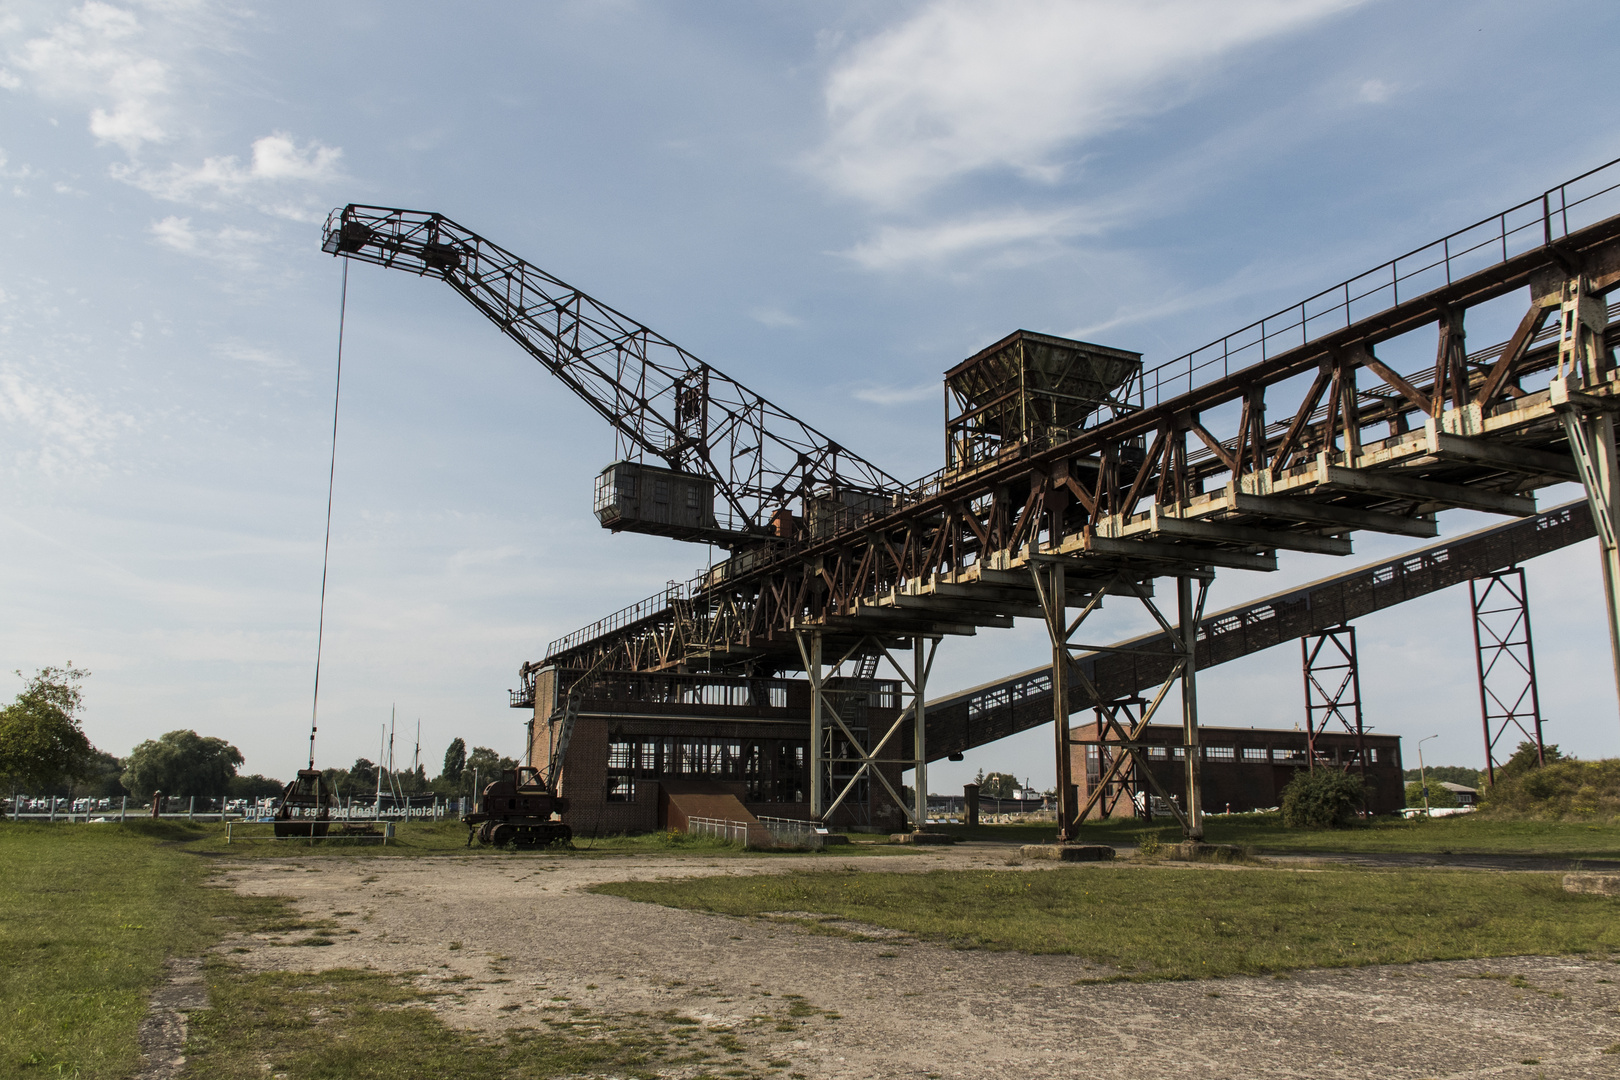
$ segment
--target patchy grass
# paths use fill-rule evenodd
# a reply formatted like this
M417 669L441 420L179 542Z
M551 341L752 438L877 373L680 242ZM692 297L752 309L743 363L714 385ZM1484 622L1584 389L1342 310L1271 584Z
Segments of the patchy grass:
M604 883L595 891L670 906L745 916L782 911L809 911L891 928L954 946L1080 955L1132 978L1187 978L1263 973L1299 968L1620 950L1620 900L1565 893L1556 875L1439 871L1407 872L1165 869L1090 867L1032 871L934 871L927 873L803 872L784 875Z
M560 1009L539 1021L540 1027L515 1030L499 1041L445 1026L429 1006L443 992L421 991L407 978L342 968L312 973L248 973L220 959L208 966L211 1009L192 1015L185 1077L195 1080L255 1080L270 1075L349 1080L392 1080L405 1076L433 1077L437 1080L488 1080L491 1076L514 1080L582 1074L650 1077L671 1052L670 1041L655 1024L611 1025Z
M226 844L224 826L216 822L164 822L164 828L171 830L171 839L198 853L228 855L234 860L249 861L266 858L381 858L457 856L568 858L626 855L699 854L723 857L814 853L745 851L738 842L666 831L638 834L576 839L571 848L497 848L476 843L467 847L467 827L457 820L404 822L397 827L396 837L385 845L374 839L332 837L316 840L276 840L270 837L270 825L253 825L244 833L238 824L233 844ZM880 843L857 843L826 848L825 854L837 856L912 854L914 849L889 845L885 836ZM84 828L63 824L56 828ZM119 828L111 824L94 828ZM134 821L122 827L136 827Z
M276 901L254 900L200 887L209 870L203 861L173 846L193 835L186 826L142 821L125 825L75 826L0 822L0 1017L0 1077L122 1078L134 1072L139 1060L137 1029L151 989L165 977L165 959L171 955L195 955L218 940L227 927L217 916L255 917L277 908Z
M1278 813L1229 815L1206 818L1206 842L1250 847L1261 853L1278 852L1540 855L1570 858L1620 859L1620 823L1567 822L1494 819L1477 813L1432 819L1380 818L1359 827L1326 830L1288 829ZM1130 818L1083 824L1081 841L1137 847L1146 836L1156 836L1163 844L1181 840L1180 829L1172 819L1156 819L1152 824ZM950 824L930 828L971 839L1023 844L1052 842L1056 831L1053 824L984 825L973 829Z

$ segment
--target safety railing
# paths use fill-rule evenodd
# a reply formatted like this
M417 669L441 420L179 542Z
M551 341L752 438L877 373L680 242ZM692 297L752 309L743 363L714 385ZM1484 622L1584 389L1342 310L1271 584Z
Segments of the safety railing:
M707 836L738 843L746 847L748 843L748 834L749 828L748 823L726 819L702 817L687 817L688 834Z

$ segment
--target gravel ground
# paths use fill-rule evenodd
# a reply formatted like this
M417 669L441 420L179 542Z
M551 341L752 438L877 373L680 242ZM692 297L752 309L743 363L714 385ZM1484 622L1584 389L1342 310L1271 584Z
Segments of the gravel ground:
M1620 1077L1620 1055L1600 1053L1620 1040L1620 967L1601 960L1536 957L1296 972L1291 977L1072 985L1103 972L1080 958L955 950L874 931L872 942L811 932L794 922L696 914L585 892L596 881L781 872L799 865L837 866L836 858L487 855L420 859L288 859L227 868L228 883L243 893L285 895L309 918L333 918L340 928L331 947L287 947L267 939L226 942L221 949L248 948L231 957L262 971L362 967L416 974L421 985L457 991L434 1005L451 1025L491 1032L582 1009L609 1022L635 1015L692 1018L729 1039L731 1066L832 1078L965 1077L1247 1078L1292 1077ZM1013 848L976 843L918 853L854 859L859 869L1005 868Z

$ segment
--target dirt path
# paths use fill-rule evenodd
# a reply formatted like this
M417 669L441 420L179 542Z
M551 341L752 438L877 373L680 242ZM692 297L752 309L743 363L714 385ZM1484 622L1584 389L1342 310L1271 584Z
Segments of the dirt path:
M837 866L826 858L485 856L465 859L285 860L231 868L228 880L243 893L287 895L307 917L332 918L344 929L329 948L294 948L253 941L236 958L263 970L370 966L389 972L422 971L421 982L464 991L438 1005L448 1023L492 1032L579 1007L609 1018L637 1013L693 1018L709 1029L727 1029L737 1065L828 1078L963 1077L1251 1078L1270 1077L1620 1077L1620 1056L1600 1054L1620 1036L1620 964L1573 958L1526 958L1303 972L1286 979L1240 978L1192 983L1072 984L1099 972L1080 958L966 951L885 937L871 942L811 933L790 923L695 914L585 892L597 881L786 871L796 865ZM984 843L938 851L850 860L861 869L1004 868L1011 850Z

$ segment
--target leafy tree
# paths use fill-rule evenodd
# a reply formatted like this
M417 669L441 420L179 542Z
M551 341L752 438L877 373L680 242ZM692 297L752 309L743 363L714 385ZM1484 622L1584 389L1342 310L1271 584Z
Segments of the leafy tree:
M258 799L280 795L286 785L281 781L258 774L245 776L238 775L231 778L228 788L228 795L233 798Z
M238 749L218 737L200 737L195 731L182 729L167 733L157 740L146 740L135 747L126 762L127 767L122 779L125 786L143 800L154 791L162 791L165 795L214 797L227 795L237 769L245 760Z
M497 751L486 747L475 747L467 758L464 769L464 775L476 769L477 775L477 783L481 786L500 778L499 773L516 768L518 763L515 759L499 755Z
M1362 779L1358 774L1331 768L1319 768L1311 771L1301 770L1283 790L1281 807L1284 824L1291 828L1343 828L1353 823L1364 801L1365 791Z
M1527 740L1520 742L1513 755L1502 765L1495 770L1495 780L1499 783L1505 779L1512 779L1539 767L1540 763L1535 745ZM1549 764L1565 759L1557 744L1544 744L1541 760Z
M465 741L458 737L451 741L444 755L442 777L444 782L450 785L458 785L461 780L461 776L467 765L467 753Z
M1431 787L1437 783L1447 782L1475 788L1480 787L1483 775L1481 770L1467 767L1455 766L1432 766L1423 771L1417 768L1408 769L1403 772L1403 779L1409 782L1422 780L1425 770Z
M12 704L0 709L0 776L9 777L13 784L39 791L68 779L81 779L93 774L97 754L82 730L79 714L83 701L80 683L90 672L70 666L64 668L46 667L38 670Z
M1432 808L1449 808L1458 806L1459 802L1456 794L1443 786L1443 782L1456 782L1437 780L1434 775L1434 770L1430 770L1428 806ZM1421 807L1425 805L1422 781L1407 782L1405 790L1405 805L1409 807Z
M979 781L981 798L1002 799L1012 799L1015 790L1022 788L1022 784L1014 775L997 772L987 774Z
M377 775L377 766L368 759L362 757L356 760L349 771L349 776L355 784L374 793L376 789Z
M100 798L116 798L130 794L121 781L121 776L125 769L125 762L111 753L93 749L93 758L80 790L84 795Z

